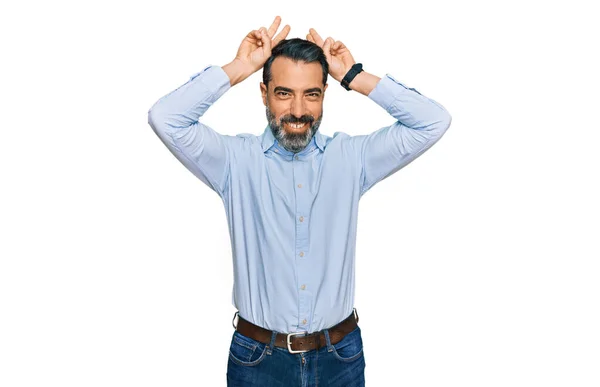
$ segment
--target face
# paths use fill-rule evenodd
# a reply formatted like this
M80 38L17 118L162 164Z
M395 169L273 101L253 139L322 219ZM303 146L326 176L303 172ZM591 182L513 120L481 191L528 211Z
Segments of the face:
M323 101L324 95L327 85L323 85L323 71L320 63L308 63L300 61L296 63L291 59L283 57L277 57L273 62L271 68L272 78L267 86L261 82L261 89L263 102L266 107L267 120L274 136L283 147L289 151L296 153L301 151L307 146L318 129L322 119Z

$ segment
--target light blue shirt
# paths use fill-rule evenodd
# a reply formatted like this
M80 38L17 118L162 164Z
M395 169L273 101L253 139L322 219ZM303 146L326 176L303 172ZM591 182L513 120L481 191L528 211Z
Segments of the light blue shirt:
M197 120L232 86L227 75L220 66L210 66L191 77L189 81L158 100L149 111L149 124L165 145L182 164L221 197L227 216L232 249L234 277L232 302L242 318L267 329L285 333L305 331L310 333L331 327L350 315L353 311L355 291L355 249L359 200L371 187L408 164L436 143L450 126L451 116L442 105L397 81L388 74L380 80L368 97L395 118L393 123L369 134L352 136L338 131L330 137L318 131L305 149L295 154L286 150L277 143L268 125L260 135L244 133L233 136L221 134Z

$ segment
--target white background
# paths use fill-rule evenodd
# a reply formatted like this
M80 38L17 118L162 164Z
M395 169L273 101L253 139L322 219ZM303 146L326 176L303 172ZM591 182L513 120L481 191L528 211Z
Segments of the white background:
M598 22L585 2L444 2L440 1L335 3L317 2L116 2L41 1L1 6L2 59L1 63L0 356L0 386L225 386L228 349L232 333L232 261L225 212L219 197L189 172L168 151L146 122L149 106L208 65L223 65L232 60L243 37L251 30L270 24L276 14L293 27L289 36L304 38L309 28L344 42L367 71L380 76L388 74L445 106L454 119L441 141L410 165L372 188L361 200L357 247L356 304L363 332L367 386L600 386L600 296L598 108ZM266 123L259 90L260 72L228 91L206 114L203 121L224 134L261 133ZM345 91L330 77L321 132L368 133L393 122L386 112L360 93Z

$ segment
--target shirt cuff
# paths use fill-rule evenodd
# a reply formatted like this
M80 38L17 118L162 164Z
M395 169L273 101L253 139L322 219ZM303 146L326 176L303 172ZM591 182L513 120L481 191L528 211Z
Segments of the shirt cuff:
M386 74L377 84L368 96L372 100L381 106L387 111L396 99L396 97L399 93L403 93L409 90L411 90L420 94L416 89L409 88L402 83L393 78L390 74Z
M210 92L215 100L219 98L227 91L231 88L230 79L221 66L210 65L199 72L194 74L190 77L190 81L201 82Z

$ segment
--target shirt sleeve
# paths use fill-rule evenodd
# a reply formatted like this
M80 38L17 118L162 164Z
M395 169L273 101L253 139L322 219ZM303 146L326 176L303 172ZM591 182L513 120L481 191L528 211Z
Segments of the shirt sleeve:
M377 183L391 175L411 162L422 154L441 138L450 125L451 121L451 116L441 104L423 95L414 88L408 88L388 74L378 82L368 97L387 111L396 121L392 125L381 128L367 135L352 136L355 143L355 148L359 153L361 169L360 178L361 196Z
M229 172L230 149L234 141L240 141L236 136L229 136L220 134L208 126L198 121L211 105L217 100L231 87L229 78L222 68L218 66L209 66L202 71L191 76L189 81L158 100L150 109L148 113L148 123L160 139L174 156L192 173L222 197Z

